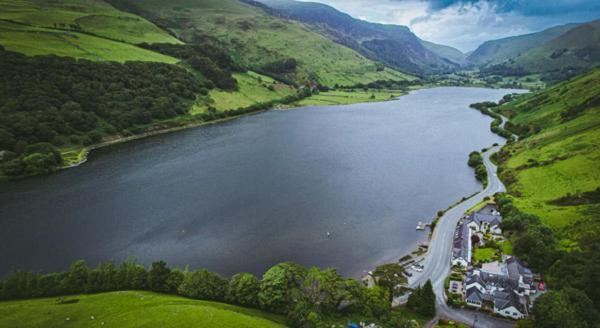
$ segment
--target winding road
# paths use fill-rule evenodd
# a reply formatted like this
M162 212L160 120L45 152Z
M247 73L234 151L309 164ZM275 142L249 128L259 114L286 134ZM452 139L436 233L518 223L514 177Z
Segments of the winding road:
M430 278L436 297L436 305L437 313L436 317L428 326L432 325L439 317L443 317L467 324L473 327L514 327L515 322L490 316L485 313L468 310L458 310L447 306L444 288L444 282L451 269L451 264L453 236L457 223L467 210L482 201L487 196L493 196L496 192L505 192L505 187L496 174L496 166L490 161L490 156L499 150L502 145L488 149L483 155L484 161L488 174L488 185L484 190L470 198L458 204L446 212L439 220L434 230L427 254L421 264L425 265L423 271L413 276L409 281L409 286L414 288L423 284Z

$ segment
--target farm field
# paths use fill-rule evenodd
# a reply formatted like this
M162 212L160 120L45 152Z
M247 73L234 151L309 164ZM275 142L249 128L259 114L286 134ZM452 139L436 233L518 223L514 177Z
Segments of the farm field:
M256 327L265 328L285 327L282 317L256 310L221 303L188 299L183 297L138 291L125 291L86 295L79 295L64 297L63 305L57 302L57 298L49 298L0 302L0 326L17 328L22 327L174 327L214 327L235 328L239 327L252 328Z

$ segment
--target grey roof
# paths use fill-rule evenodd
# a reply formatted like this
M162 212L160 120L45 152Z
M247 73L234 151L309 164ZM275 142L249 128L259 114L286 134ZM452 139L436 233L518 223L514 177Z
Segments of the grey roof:
M485 282L480 276L480 275L473 274L473 275L468 276L466 280L466 285L469 285L473 283L478 283L482 286L485 287Z
M463 257L461 258L467 259L470 251L468 248L469 242L469 229L466 224L460 223L455 230L453 244L453 258L458 258Z
M511 289L506 292L498 292L494 293L494 307L501 311L511 306L513 306L522 313L525 313L524 307L522 302L520 301L520 297L515 293Z
M475 221L477 224L481 224L482 222L486 222L490 224L491 226L498 225L502 222L502 216L500 215L496 215L484 213L477 212L473 213L469 216L469 222Z
M514 279L506 275L500 275L479 271L479 274L474 274L472 269L467 275L466 284L468 285L477 282L485 288L494 286L493 287L505 289L517 289L519 284L518 278Z
M481 292L477 289L478 288L472 287L468 289L467 292L466 300L473 302L477 302L481 303L483 300L483 298Z
M508 272L509 278L518 281L520 276L522 276L525 283L529 283L530 284L533 280L533 274L531 270L523 265L519 259L514 256L510 256L506 261Z
M478 225L483 222L488 222L491 226L498 225L502 222L502 216L498 212L496 206L491 204L488 204L479 210L473 213L469 216L469 222L475 221ZM496 213L496 215L493 214Z

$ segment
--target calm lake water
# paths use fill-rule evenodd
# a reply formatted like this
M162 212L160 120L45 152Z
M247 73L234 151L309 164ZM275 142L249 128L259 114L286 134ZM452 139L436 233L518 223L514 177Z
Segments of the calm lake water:
M514 89L438 88L417 91L394 101L331 107L310 107L286 111L272 111L227 122L114 146L93 152L86 164L50 176L0 184L0 275L6 274L12 267L40 271L65 270L73 260L84 259L91 265L111 259L119 260L132 256L142 263L163 259L173 266L208 269L227 275L242 271L260 274L275 263L291 260L307 266L334 267L346 275L357 276L381 262L399 259L427 237L427 233L415 231L416 222L429 220L436 212L481 188L467 164L468 153L502 140L489 131L490 118L467 106L472 103L485 100L496 101Z

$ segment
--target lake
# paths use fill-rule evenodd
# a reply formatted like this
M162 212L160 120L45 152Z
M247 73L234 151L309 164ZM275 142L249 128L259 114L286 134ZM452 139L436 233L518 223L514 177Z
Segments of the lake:
M490 118L467 106L472 103L486 100L495 101L516 90L450 87L419 90L393 101L341 106L308 107L283 111L275 110L230 121L122 144L94 151L86 164L47 176L0 184L0 275L5 275L12 267L45 272L67 269L74 260L83 259L94 266L100 261L133 257L145 264L162 259L172 266L209 269L227 275L242 271L260 274L276 263L291 260L307 266L335 267L344 275L357 277L381 262L397 260L427 238L427 232L415 231L416 222L431 220L437 211L482 188L467 165L468 153L503 140L489 131Z

